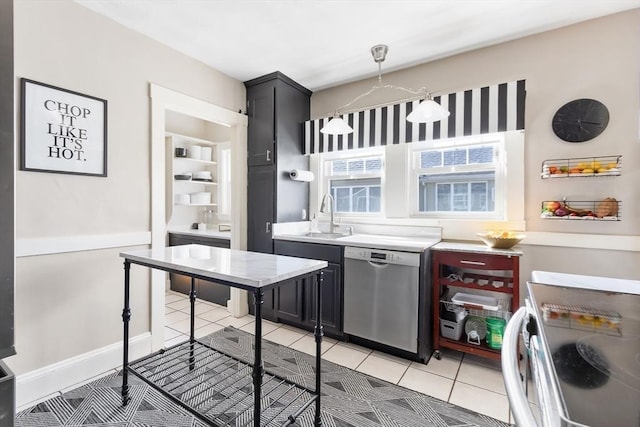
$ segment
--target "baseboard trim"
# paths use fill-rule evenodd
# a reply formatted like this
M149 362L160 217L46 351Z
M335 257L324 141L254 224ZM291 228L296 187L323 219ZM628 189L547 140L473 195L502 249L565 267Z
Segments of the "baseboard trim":
M118 342L41 368L21 375L16 376L16 403L17 411L25 409L44 398L80 385L88 379L93 378L122 366L122 360L123 342ZM129 355L131 361L151 353L151 334L148 332L129 339Z

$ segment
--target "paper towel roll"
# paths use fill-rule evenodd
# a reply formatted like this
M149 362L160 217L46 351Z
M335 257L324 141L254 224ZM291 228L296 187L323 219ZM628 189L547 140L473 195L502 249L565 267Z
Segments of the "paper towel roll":
M313 172L309 171L295 169L290 171L290 178L295 181L300 181L309 182L314 180L314 176Z

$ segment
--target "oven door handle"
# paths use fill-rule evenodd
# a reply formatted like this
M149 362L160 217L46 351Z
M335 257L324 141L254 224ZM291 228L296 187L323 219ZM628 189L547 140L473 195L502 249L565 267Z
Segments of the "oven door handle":
M528 312L526 307L520 307L512 317L506 327L503 341L501 362L505 386L512 413L515 419L515 425L520 426L536 426L537 423L531 409L520 378L519 362L519 349L518 344L520 333L522 323L526 321Z

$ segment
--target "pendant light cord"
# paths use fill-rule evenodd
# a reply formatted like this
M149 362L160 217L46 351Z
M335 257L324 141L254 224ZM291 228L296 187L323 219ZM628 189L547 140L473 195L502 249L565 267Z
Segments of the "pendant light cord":
M361 110L373 108L380 106L388 105L387 103L377 104L379 105L365 107L353 110L345 110L349 107L361 99L366 97L379 89L393 89L403 91L412 95L411 97L400 99L393 102L406 102L418 99L422 100L427 99L431 99L431 93L426 91L426 87L422 87L417 90L409 89L404 87L388 84L382 84L382 71L381 67L384 59L376 61L378 64L378 83L365 92L357 96L344 105L335 110L334 117L339 117L339 115Z

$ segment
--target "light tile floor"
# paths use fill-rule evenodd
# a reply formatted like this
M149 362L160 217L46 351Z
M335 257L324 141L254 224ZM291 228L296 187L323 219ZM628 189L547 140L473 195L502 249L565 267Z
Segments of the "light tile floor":
M510 422L510 410L502 378L500 362L443 348L441 361L432 357L426 365L400 358L359 346L323 337L322 358L364 373L506 422ZM203 301L196 301L196 309L195 336L199 338L228 326L232 326L250 333L254 333L254 317L250 315L239 318L231 317L225 307ZM187 296L173 291L166 291L165 341L167 346L184 341L189 329L189 302ZM315 344L313 333L282 324L263 321L263 335L264 339L310 354L315 354Z

